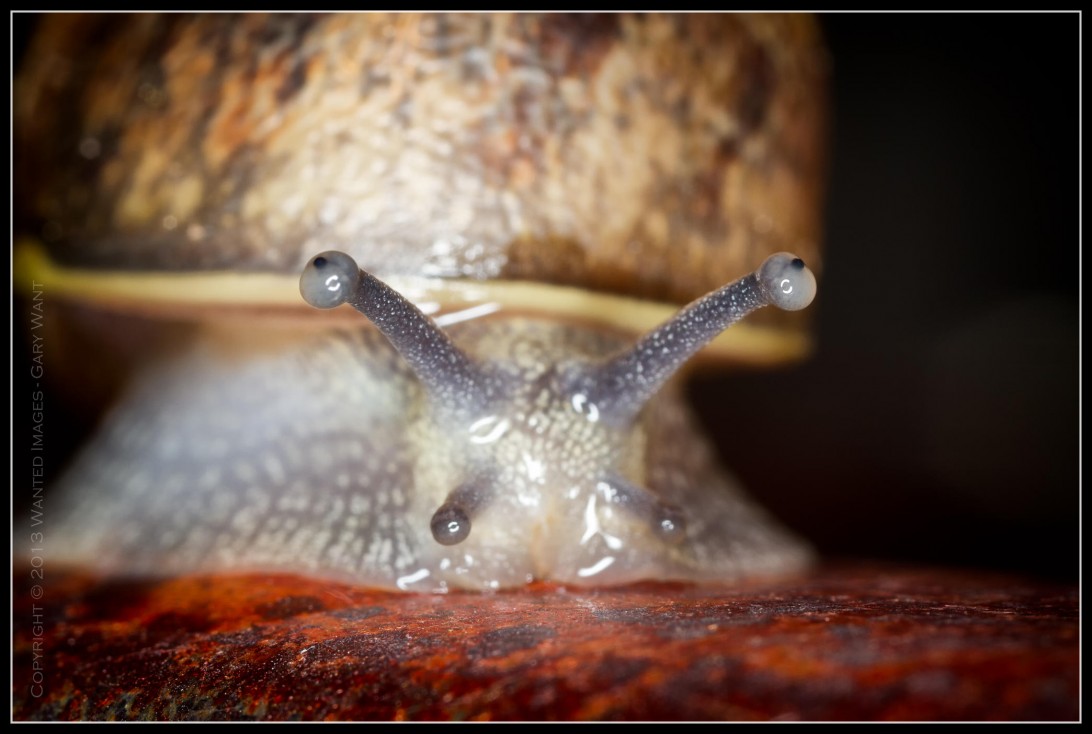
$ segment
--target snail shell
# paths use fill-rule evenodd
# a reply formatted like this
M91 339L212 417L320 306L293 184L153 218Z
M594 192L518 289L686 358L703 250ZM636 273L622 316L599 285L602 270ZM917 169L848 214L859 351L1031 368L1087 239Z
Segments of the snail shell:
M723 477L669 380L681 364L743 315L769 304L794 311L810 302L818 253L824 60L812 21L799 16L521 15L144 16L49 18L44 21L16 90L16 120L27 184L26 219L45 245L19 256L62 297L130 314L165 313L194 324L185 342L139 374L63 482L56 556L114 574L164 574L211 570L291 570L404 589L500 588L542 578L581 584L612 584L647 578L721 580L798 568L810 553ZM747 360L771 362L798 356L807 348L802 325L763 308L763 321L723 348ZM331 283L380 330L297 306L299 291L316 306ZM664 309L637 307L633 298L685 301L714 290L635 343L622 332L643 312L646 330L664 319ZM234 319L220 303L240 300Z

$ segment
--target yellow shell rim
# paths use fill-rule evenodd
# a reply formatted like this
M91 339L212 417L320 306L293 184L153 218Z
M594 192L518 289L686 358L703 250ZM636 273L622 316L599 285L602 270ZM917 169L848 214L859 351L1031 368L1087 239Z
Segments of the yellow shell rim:
M63 266L54 262L40 243L26 239L16 242L13 253L14 287L20 293L41 292L60 299L88 303L109 310L166 317L183 320L229 319L238 314L248 319L304 319L314 323L361 324L363 318L347 305L326 312L308 306L299 295L298 276L281 273L244 273L229 271L193 271L181 272L96 270ZM524 281L444 279L393 274L383 280L444 326L466 320L508 314L545 315L635 334L645 333L670 318L680 306L565 286ZM801 360L814 348L809 334L743 322L723 332L703 350L703 356L756 366L768 366Z

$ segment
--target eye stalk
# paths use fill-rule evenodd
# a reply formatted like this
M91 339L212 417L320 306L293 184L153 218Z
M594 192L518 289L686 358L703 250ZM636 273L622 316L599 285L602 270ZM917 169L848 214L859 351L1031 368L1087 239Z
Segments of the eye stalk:
M620 426L629 423L652 396L683 364L718 334L754 310L769 305L792 312L809 306L816 293L816 279L801 259L790 253L780 252L768 257L758 270L692 302L666 322L642 337L632 348L620 354L586 376L577 390L606 420ZM319 308L332 308L347 302L372 321L384 333L413 369L432 398L446 407L481 408L497 391L497 386L470 357L463 353L435 322L390 287L357 266L356 262L344 252L326 251L312 258L300 278L300 293L309 304Z
M410 366L433 402L447 408L482 408L495 387L475 362L457 347L437 324L408 300L374 276L360 268L350 255L337 251L326 251L312 258L301 274L300 292L305 301L314 307L328 309L347 303L374 323Z
M624 508L633 515L645 521L662 540L670 545L678 545L686 538L687 528L685 515L680 508L659 498L651 490L630 482L617 473L609 472L597 485L597 491L610 502Z
M629 424L644 405L683 364L720 333L755 310L770 305L786 310L800 310L810 304L816 293L815 277L801 259L792 254L782 252L769 256L758 270L700 298L681 309L674 317L642 337L632 348L617 355L587 377L582 390L598 408L603 419L617 425Z

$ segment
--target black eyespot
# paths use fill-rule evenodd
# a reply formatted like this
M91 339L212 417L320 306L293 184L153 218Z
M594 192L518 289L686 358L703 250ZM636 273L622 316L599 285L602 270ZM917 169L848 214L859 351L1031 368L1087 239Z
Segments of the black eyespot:
M794 258L791 262L791 264L794 268L799 270L805 267L804 261L800 258Z
M327 263L327 259L321 256L317 256L319 257L314 258L313 263L316 267L320 268L324 267Z

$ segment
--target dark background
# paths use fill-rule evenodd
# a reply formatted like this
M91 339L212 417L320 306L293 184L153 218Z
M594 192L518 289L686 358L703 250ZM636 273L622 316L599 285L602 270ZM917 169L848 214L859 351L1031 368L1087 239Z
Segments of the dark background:
M809 363L781 372L738 375L727 381L702 377L694 389L702 416L715 430L724 457L765 505L829 554L876 557L1024 571L1061 579L1077 578L1080 528L1079 427L1079 17L1073 14L835 14L821 17L833 64L833 145L823 274L816 303L817 351Z
M1074 14L836 14L822 17L833 65L833 131L826 250L815 312L818 350L807 364L774 372L699 377L692 390L728 464L762 503L829 555L878 558L1020 571L1063 580L1077 579L1079 550L1079 145L1078 16ZM23 487L25 365L24 324L15 324L15 487ZM51 464L78 440L81 426L66 424L62 405L48 405ZM33 17L16 15L13 28L16 63L33 28Z

